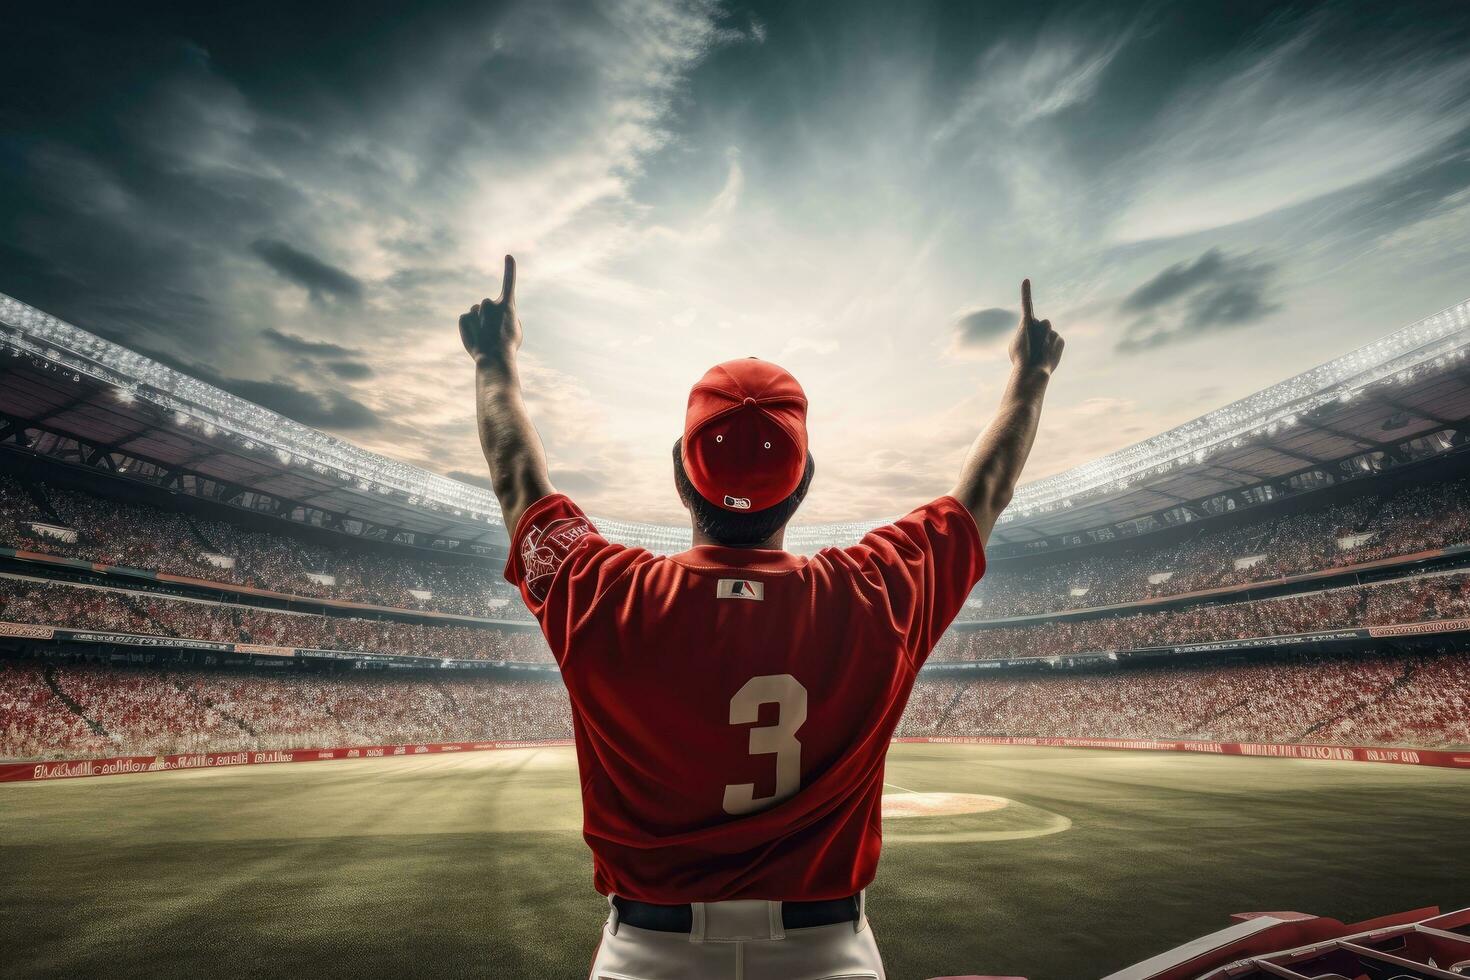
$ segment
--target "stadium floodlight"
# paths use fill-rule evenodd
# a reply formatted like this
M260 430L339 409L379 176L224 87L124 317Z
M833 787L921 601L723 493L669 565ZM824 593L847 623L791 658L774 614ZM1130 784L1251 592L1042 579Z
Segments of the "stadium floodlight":
M177 423L233 440L244 449L272 451L283 465L306 464L320 472L331 471L378 494L400 496L405 506L477 515L485 524L504 525L497 500L487 491L372 452L292 420L106 340L0 293L0 343L15 356L29 355L77 380L87 375L172 413ZM1418 321L1348 353L1151 438L1050 477L1020 486L998 524L1013 525L1125 489L1144 479L1205 461L1216 448L1239 447L1247 439L1277 431L1327 403L1351 400L1357 392L1380 382L1405 383L1420 374L1463 360L1470 345L1470 304L1469 300ZM667 552L689 547L690 529L593 517L602 532L611 539ZM788 545L799 552L857 540L874 521L797 525L787 535Z

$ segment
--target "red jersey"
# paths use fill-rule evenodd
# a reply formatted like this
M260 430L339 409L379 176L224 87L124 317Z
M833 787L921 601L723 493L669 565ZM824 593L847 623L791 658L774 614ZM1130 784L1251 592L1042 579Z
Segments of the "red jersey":
M671 557L607 542L570 499L558 494L539 500L519 519L506 571L541 624L569 692L582 787L585 838L593 851L597 891L660 904L748 899L819 900L850 896L872 881L881 848L880 806L887 746L905 707L917 671L984 571L984 552L973 517L954 497L943 497L867 535L853 548L826 548L810 559L777 550L701 546Z

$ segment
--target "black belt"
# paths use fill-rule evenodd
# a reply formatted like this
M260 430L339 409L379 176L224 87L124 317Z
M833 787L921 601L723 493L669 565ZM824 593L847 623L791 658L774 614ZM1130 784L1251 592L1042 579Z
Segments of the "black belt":
M616 895L612 901L618 913L618 923L652 931L679 933L691 933L693 922L692 906L688 904L676 905L660 905L634 901ZM858 921L860 904L857 895L840 899L822 901L782 902L782 921L785 929L796 929Z

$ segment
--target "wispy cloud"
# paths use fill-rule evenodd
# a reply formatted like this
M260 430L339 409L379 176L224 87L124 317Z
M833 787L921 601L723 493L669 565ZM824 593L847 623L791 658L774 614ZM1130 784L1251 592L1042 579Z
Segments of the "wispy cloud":
M1178 94L1130 163L1128 200L1113 224L1113 238L1125 242L1192 234L1253 219L1373 179L1407 163L1464 129L1470 65L1465 59L1429 60L1407 46L1390 42L1367 60L1361 55L1334 63L1327 19L1320 16L1301 24L1282 40L1278 22L1260 44L1225 59L1221 68L1201 73L1190 87Z

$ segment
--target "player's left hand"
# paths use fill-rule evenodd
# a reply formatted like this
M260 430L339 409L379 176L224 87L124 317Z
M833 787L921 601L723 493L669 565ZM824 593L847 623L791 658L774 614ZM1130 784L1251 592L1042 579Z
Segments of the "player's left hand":
M506 255L500 296L497 300L484 299L459 318L459 328L462 341L467 351L478 363L487 358L507 360L520 347L522 340L522 328L516 312L515 295L516 268L515 261L511 255Z

